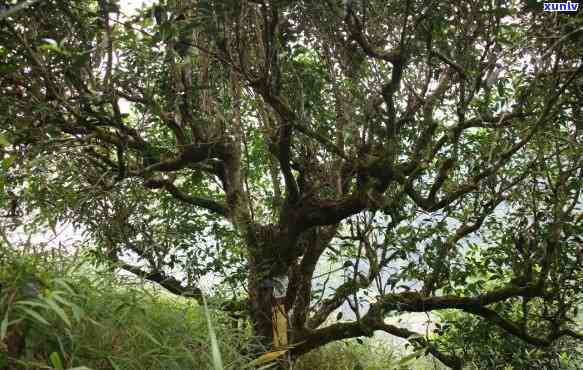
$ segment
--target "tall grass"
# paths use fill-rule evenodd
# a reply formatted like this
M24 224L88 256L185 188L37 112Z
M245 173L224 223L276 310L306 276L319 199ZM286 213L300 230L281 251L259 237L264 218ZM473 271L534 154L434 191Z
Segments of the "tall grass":
M7 348L0 348L0 368L10 363L10 368L73 368L83 366L93 369L219 369L239 369L252 360L242 355L242 350L249 341L249 330L232 330L233 321L211 308L205 311L193 301L168 295L152 288L146 288L138 282L125 280L107 271L97 271L80 262L49 254L4 248L0 252L0 343L4 343L16 332L22 332L26 344L17 358L8 358Z

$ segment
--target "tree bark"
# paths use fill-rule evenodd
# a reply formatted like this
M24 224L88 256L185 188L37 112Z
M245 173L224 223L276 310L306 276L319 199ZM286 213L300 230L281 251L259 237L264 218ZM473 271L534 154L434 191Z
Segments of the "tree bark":
M287 311L284 304L284 299L287 288L287 276L289 268L289 261L281 256L280 235L274 226L255 227L254 237L250 245L250 265L248 278L252 317L255 329L255 334L260 337L263 344L268 348L274 348L283 344L282 338L287 336L288 325L287 320ZM284 324L275 321L285 320ZM285 326L285 333L280 329Z

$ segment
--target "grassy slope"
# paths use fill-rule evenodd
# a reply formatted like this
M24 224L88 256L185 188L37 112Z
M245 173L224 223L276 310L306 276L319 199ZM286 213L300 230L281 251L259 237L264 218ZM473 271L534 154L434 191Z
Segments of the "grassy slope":
M148 369L214 369L208 328L203 308L191 300L174 297L135 281L129 281L107 271L100 272L76 259L64 258L54 254L24 252L0 247L0 367L38 369L66 369L84 366L91 369L141 370ZM294 370L359 369L386 369L399 368L399 354L373 340L366 340L363 345L356 341L334 343L306 355L294 366ZM210 308L212 323L225 369L248 369L252 359L245 355L245 347L255 342L246 323L235 322ZM7 343L19 336L26 338L26 344L16 358L9 359Z
M195 303L186 299L175 298L135 282L125 281L108 272L98 272L83 265L53 256L9 251L5 249L0 252L0 317L2 321L0 336L4 343L20 331L26 338L26 345L22 350L18 359L21 367L36 368L61 367L65 368L84 366L94 369L201 369L212 368L209 334L203 309ZM250 360L242 355L242 349L251 339L244 327L233 331L233 322L217 312L211 311L225 368L240 369ZM0 368L6 365L7 349L4 344L4 353L0 355Z

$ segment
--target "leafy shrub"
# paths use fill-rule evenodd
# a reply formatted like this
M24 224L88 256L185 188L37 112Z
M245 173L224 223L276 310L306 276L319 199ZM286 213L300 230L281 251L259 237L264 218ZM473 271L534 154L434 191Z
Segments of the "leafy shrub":
M463 360L467 369L502 369L506 370L517 369L580 369L583 362L583 349L579 343L566 337L545 348L533 346L474 316L456 311L449 311L442 314L443 320L438 330L439 336L437 340L444 351L455 351ZM505 316L512 317L514 312L503 312Z

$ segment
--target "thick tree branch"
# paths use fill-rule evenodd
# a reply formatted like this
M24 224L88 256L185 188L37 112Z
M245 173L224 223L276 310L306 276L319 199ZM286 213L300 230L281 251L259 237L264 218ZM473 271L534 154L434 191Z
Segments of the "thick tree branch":
M546 338L537 338L523 331L520 326L502 317L486 306L515 297L531 298L544 295L543 291L534 284L521 287L510 285L473 297L448 296L434 297L427 297L415 292L405 292L397 294L391 294L380 297L377 302L373 303L367 313L359 321L348 323L341 322L316 330L307 329L300 333L297 346L293 349L294 353L301 354L333 341L361 336L371 336L375 330L384 330L391 334L404 338L414 337L410 341L417 341L418 345L427 346L429 351L445 364L453 368L460 369L462 364L459 359L441 353L424 339L405 329L398 328L384 323L384 317L389 311L408 312L426 312L443 309L457 309L480 316L493 323L510 333L534 345L541 346L547 346L561 336L571 336L575 338L582 338L581 334L575 332L569 329L557 330L552 333Z
M186 203L200 207L208 210L212 212L223 216L228 217L229 211L227 206L218 202L206 198L200 197L196 197L185 194L179 190L170 182L164 182L164 188L171 194L176 198Z
M342 220L359 212L366 208L368 204L366 195L358 193L355 193L338 201L332 202L323 202L315 204L309 204L301 205L301 215L299 220L301 229L306 229L315 226L321 226L337 224Z
M447 366L455 370L461 370L463 365L461 359L453 355L449 355L439 351L437 347L420 334L407 329L398 327L383 322L379 322L375 325L378 330L382 330L389 334L408 340L421 348L427 348L428 352L430 353L441 362Z
M177 295L193 297L198 302L202 305L202 291L198 288L189 288L182 286L182 283L173 277L167 275L163 272L160 271L148 272L136 266L119 262L119 267L141 278L158 284L170 292Z
M454 69L458 72L462 79L466 79L466 73L464 68L458 63L453 60L442 52L438 50L434 49L431 53L436 56L445 63Z
M550 334L546 337L537 337L530 334L524 330L523 326L512 321L504 318L495 311L486 307L479 306L463 308L464 311L475 315L480 316L490 322L495 324L509 333L519 338L532 345L542 347L547 347L553 344L553 342L563 336L569 336L583 341L583 335L574 331L569 329L559 330L552 330Z
M228 150L227 146L222 143L202 143L187 145L181 148L180 153L176 158L152 164L145 168L142 172L145 173L149 173L157 171L166 172L178 171L189 166L189 165L198 163L208 159L219 158L221 159L227 156Z
M368 41L363 32L363 27L360 21L353 11L352 7L348 7L345 21L351 36L360 46L367 55L373 58L383 60L389 62L394 65L400 63L401 59L401 54L399 50L381 51L376 50Z
M277 141L275 144L275 155L278 160L283 175L287 193L288 203L293 204L299 200L299 188L296 180L292 172L291 163L291 146L294 124L297 118L295 113L281 98L274 96L272 91L267 84L266 80L258 82L254 85L255 90L262 96L264 100L277 114L280 126L278 130Z
M320 329L304 332L298 340L298 344L292 348L292 354L299 355L308 352L313 349L320 347L330 342L364 336L372 336L374 331L381 330L398 337L407 339L418 347L424 347L441 362L453 369L461 370L462 364L460 358L443 353L421 335L406 329L387 324L381 319L367 315L358 321L348 323L340 322Z
M316 328L324 322L332 312L333 312L344 303L349 296L369 286L369 281L365 279L357 279L351 280L344 283L339 286L331 297L324 299L316 313L307 321L306 326L312 329Z
M351 159L347 156L344 153L340 148L329 139L324 136L317 133L305 126L300 124L294 124L292 127L306 136L311 138L315 140L321 144L325 149L334 154L345 160L350 161Z
M182 192L168 179L156 178L151 178L146 180L144 185L148 188L153 189L158 189L163 188L166 190L177 199L185 203L203 208L214 213L227 217L229 216L229 210L227 206L218 202L206 198L187 195Z

